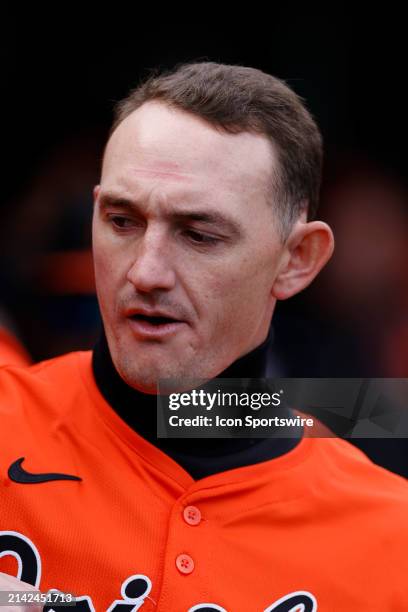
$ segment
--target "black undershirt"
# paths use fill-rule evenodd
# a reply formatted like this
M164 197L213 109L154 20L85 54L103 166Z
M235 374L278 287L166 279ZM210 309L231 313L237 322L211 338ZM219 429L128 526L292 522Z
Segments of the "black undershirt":
M299 443L301 436L288 438L248 439L237 439L233 438L223 439L173 439L157 438L156 396L143 393L128 386L119 375L112 362L105 335L102 334L93 352L92 366L97 386L105 399L122 419L141 436L170 456L196 480L212 474L235 468L258 463L283 455ZM251 352L236 361L220 374L217 378L261 378L265 376L270 336L264 342Z

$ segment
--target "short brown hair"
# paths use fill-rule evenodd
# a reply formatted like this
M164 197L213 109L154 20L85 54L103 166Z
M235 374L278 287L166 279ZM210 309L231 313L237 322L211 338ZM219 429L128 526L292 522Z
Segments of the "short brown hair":
M280 166L273 174L273 199L278 211L282 232L286 236L292 223L303 210L307 209L309 219L314 217L318 204L322 166L322 139L317 125L299 97L281 80L254 68L205 62L179 65L172 71L152 75L135 89L124 99L116 104L112 132L129 115L147 101L156 100L198 116L217 128L230 133L250 132L259 133L268 137L277 152Z

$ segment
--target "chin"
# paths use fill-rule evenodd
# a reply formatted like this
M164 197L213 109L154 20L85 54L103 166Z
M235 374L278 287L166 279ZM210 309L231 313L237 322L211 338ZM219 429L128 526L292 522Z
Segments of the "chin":
M118 367L117 370L124 382L131 387L144 393L151 394L157 394L157 383L161 377L160 373L153 374L151 368L147 373L133 367L127 367L124 364L123 367Z

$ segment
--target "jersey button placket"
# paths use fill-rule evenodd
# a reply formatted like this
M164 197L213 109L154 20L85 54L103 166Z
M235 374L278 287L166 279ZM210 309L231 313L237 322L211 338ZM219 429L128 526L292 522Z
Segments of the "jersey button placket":
M194 562L191 556L184 553L176 556L176 566L180 573L187 575L192 573L194 569ZM191 526L197 526L201 521L201 512L196 506L190 505L184 508L183 513L183 518L186 523Z
M190 574L193 572L194 568L194 562L191 556L190 556L186 554L181 554L177 556L176 561L176 566L180 573L185 574Z
M158 609L169 610L188 610L196 603L194 594L207 576L209 564L213 554L208 539L212 540L213 536L205 511L198 502L202 501L204 506L206 502L205 497L196 494L188 499L187 495L177 500L172 509L169 519L161 594L158 603ZM184 609L179 602L183 601Z
M183 515L185 521L188 525L192 526L196 526L200 524L201 520L201 513L199 509L195 506L189 505L184 508Z

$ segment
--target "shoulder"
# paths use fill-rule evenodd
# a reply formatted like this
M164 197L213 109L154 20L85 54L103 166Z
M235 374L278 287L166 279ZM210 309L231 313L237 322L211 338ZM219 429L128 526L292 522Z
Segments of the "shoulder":
M66 401L74 396L82 387L82 373L91 363L91 352L75 352L41 362L30 367L0 366L0 418L10 415L27 414L27 410L36 405L40 405L43 412L47 413L47 407L52 406L54 411L58 406L63 406Z
M27 352L22 345L13 334L0 325L0 366L5 365L28 366L30 363L30 358Z
M371 497L375 496L379 500L385 495L386 497L394 492L408 503L408 480L376 464L361 450L347 440L338 437L331 430L318 420L313 417L313 427L305 427L305 437L309 438L314 450L313 455L315 459L311 465L312 469L319 472L334 488L339 487L345 493L349 492L355 495ZM311 416L303 414L297 411L300 416Z
M79 351L69 353L43 361L30 366L22 367L18 365L5 364L0 366L0 381L6 380L9 377L15 380L31 380L34 384L36 380L52 380L73 370L79 366L77 364L83 360L91 360L92 351Z
M360 450L347 441L336 438L324 438L312 440L317 448L316 456L322 467L325 476L320 493L323 496L332 496L335 504L342 508L345 513L350 512L354 517L371 515L372 520L388 526L388 532L394 528L392 522L406 525L406 518L408 511L408 481L404 478L389 471L375 464ZM406 534L408 540L408 528Z

